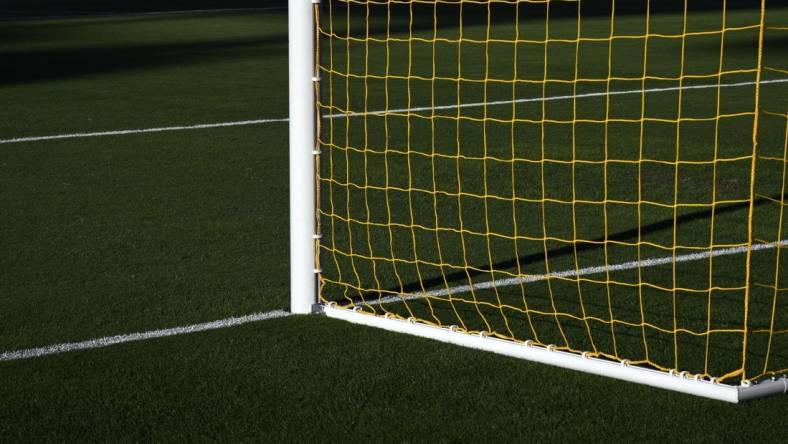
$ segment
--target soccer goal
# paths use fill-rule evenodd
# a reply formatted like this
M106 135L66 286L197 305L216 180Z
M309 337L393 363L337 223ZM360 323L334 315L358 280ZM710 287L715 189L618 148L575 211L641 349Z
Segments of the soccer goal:
M788 35L788 8L776 1L685 0L290 0L290 187L292 312L321 312L335 318L572 369L731 402L788 392L788 275L784 217L788 146L788 66L784 43Z

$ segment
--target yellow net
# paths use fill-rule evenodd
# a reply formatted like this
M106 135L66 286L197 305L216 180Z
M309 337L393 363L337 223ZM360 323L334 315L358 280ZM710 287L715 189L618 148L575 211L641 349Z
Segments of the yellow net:
M631 1L583 2L579 0L324 0L317 10L319 91L319 223L322 237L317 245L322 302L515 341L530 341L562 350L725 381L754 380L788 371L788 282L780 265L787 260L783 218L788 140L788 71L784 65L788 10L759 1Z

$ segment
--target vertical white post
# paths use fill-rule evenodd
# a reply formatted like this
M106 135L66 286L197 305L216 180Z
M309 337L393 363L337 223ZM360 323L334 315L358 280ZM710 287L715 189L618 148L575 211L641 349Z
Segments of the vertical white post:
M313 152L315 148L315 137L314 40L315 36L312 0L289 0L288 6L289 62L289 138L290 232L290 271L291 313L310 313L316 301L315 249L315 161Z

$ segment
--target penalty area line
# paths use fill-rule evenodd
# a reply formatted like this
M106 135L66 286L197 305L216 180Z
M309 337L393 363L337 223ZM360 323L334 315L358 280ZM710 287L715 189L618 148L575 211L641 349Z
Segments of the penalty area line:
M397 113L487 107L535 102L564 101L569 100L619 95L648 94L679 91L724 88L734 88L755 85L755 81L732 83L708 84L629 90L605 91L586 93L574 95L566 95L542 97L534 97L511 100L444 105L439 105L432 107L416 107L360 112L337 113L324 115L323 119L335 119L347 117L380 116L389 113ZM82 138L113 136L191 130L195 130L289 122L289 118L269 118L248 120L150 128L86 132L39 136L32 136L0 139L0 144L11 144L29 142ZM771 84L788 83L788 78L784 79L761 80L761 85Z
M681 255L660 257L620 263L607 266L597 266L568 270L547 274L523 276L476 283L472 285L463 285L431 292L391 296L366 303L370 305L384 304L428 297L436 297L466 293L472 290L511 286L542 281L547 279L572 277L633 269L639 267L645 268L669 264L701 260L715 257L774 249L788 245L788 239L779 242L727 248ZM232 327L249 323L291 316L292 313L282 310L275 310L238 317L233 317L210 322L145 332L117 335L76 342L57 344L35 348L0 353L0 362L33 358L75 351L102 348L113 345Z

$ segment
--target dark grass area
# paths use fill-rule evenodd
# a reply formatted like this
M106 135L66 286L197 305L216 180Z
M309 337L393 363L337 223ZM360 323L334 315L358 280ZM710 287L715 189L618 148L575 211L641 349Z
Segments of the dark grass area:
M0 349L6 350L205 321L287 306L287 262L271 259L286 248L287 182L277 173L287 161L286 125L276 124L209 131L198 131L4 145L0 149L0 245L0 294L0 313L17 313L0 323ZM278 68L286 61L284 12L262 14L178 16L152 19L106 19L17 22L0 26L4 31L28 35L17 43L4 41L0 55L3 65L16 68L0 75L9 80L0 86L3 103L0 138L191 124L286 115L286 78ZM241 51L231 44L218 47L229 39L258 42ZM52 63L55 52L72 57L66 68ZM167 55L189 49L176 58Z
M2 242L5 253L0 258L2 294L14 296L0 299L0 312L17 314L0 323L0 350L192 323L286 306L289 294L285 279L271 279L259 271L268 268L274 277L287 274L287 263L271 260L273 252L285 248L287 212L273 208L287 208L286 189L279 178L264 172L275 170L288 159L284 143L264 145L259 141L272 140L284 129L276 126L137 136L133 138L82 139L52 144L3 146L0 186L3 203Z
M15 117L0 119L0 130L4 138L24 136L166 126L284 116L287 98L280 92L288 86L286 76L273 67L286 66L286 12L272 12L263 14L195 15L93 19L47 20L4 23L0 28L0 64L14 68L0 70L0 86L5 106L3 111Z
M317 318L296 317L226 330L16 362L0 364L0 436L9 441L274 440L605 440L666 440L778 442L782 397L733 406ZM287 234L286 125L276 124L230 129L0 145L0 346L0 351L199 322L287 306ZM0 65L15 67L0 73L0 138L276 117L286 115L286 22L284 12L0 22ZM545 270L539 247L526 239L518 256L506 240L491 259L510 272L520 264L531 274ZM706 230L707 206L679 213L685 242L702 245L691 233ZM559 241L548 245L551 268L572 267L574 253ZM648 215L654 241L666 242L665 219L672 223L672 213ZM632 220L618 214L609 224L620 241L632 240ZM735 228L743 208L735 204L716 208L719 218ZM598 209L588 207L583 237L599 237ZM474 245L469 261L483 268L473 279L485 277L486 244ZM579 255L583 267L605 261L598 248L588 248ZM583 192L598 198L599 173L589 173ZM708 191L688 183L686 199L707 199ZM733 106L746 106L752 95L730 89ZM544 283L530 287L537 304L546 304ZM671 179L671 172L655 171L650 182L656 187ZM647 279L663 282L669 269L654 267ZM687 276L687 285L709 277L700 267ZM469 201L466 220L478 224L479 208ZM723 275L739 266L740 256L714 270ZM734 167L724 185L727 192L738 193ZM580 143L589 150L598 138L591 127ZM745 139L735 125L726 139L733 146ZM524 190L542 173L522 171ZM613 258L632 258L632 248L622 247L611 253ZM442 216L457 211L450 199L441 204ZM489 178L496 191L508 183L504 176ZM659 127L652 138L671 140L672 133ZM773 215L773 205L761 200L757 208ZM413 271L403 272L404 285L413 285ZM535 107L526 103L516 111L528 116ZM504 297L519 298L519 287L510 287ZM783 87L768 96L779 106ZM606 310L606 301L589 301L594 309ZM540 96L542 91L526 88L517 94ZM653 106L676 104L674 94ZM493 218L498 230L507 227L504 218ZM565 145L559 130L552 148ZM400 290L397 281L386 281L386 289ZM763 261L774 264L774 254L763 252ZM774 277L767 268L759 278L766 281ZM563 105L551 106L550 112L565 113ZM484 99L477 89L466 100ZM599 285L588 282L590 299ZM623 97L618 106L626 109L632 105ZM558 207L547 215L560 221ZM724 235L738 240L738 228ZM599 84L579 85L594 92ZM771 191L773 180L758 186ZM404 242L402 258L412 254ZM741 278L731 272L729 286ZM782 120L765 124L778 129ZM425 235L424 247L436 240ZM458 243L447 233L446 244ZM622 318L632 314L621 306Z

